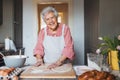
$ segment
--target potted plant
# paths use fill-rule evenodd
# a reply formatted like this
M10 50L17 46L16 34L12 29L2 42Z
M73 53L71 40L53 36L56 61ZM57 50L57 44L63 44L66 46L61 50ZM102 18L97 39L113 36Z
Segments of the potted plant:
M99 47L96 51L96 53L98 53L99 55L99 53L104 55L107 54L108 56L108 62L114 71L115 70L119 70L119 66L118 63L120 63L120 35L116 36L115 36L112 38L106 36L97 38L102 42L100 42Z

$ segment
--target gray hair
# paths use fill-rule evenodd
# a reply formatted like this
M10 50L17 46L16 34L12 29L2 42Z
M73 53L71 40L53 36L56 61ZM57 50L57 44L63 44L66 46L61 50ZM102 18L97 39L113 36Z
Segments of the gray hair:
M53 12L56 17L58 17L58 13L55 8L54 8L50 6L49 6L45 8L44 8L41 13L41 16L44 21L44 17L46 13Z

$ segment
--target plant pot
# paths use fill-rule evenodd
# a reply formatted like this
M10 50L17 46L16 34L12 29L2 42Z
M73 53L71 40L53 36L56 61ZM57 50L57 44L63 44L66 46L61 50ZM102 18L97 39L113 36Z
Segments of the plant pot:
M110 51L108 55L108 61L113 71L114 70L119 70L118 57L118 51Z

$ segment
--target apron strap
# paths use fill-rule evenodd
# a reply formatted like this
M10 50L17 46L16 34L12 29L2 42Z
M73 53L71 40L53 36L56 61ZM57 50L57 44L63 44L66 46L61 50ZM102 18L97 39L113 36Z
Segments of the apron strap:
M64 32L65 24L63 24L62 32L62 36L64 36Z

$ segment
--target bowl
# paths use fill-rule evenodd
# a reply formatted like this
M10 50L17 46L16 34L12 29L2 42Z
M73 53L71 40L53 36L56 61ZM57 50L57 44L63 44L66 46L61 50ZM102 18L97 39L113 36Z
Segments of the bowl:
M23 55L8 55L10 56L5 56L3 57L5 65L8 67L16 67L14 68L19 67L23 67L25 63L27 56Z

